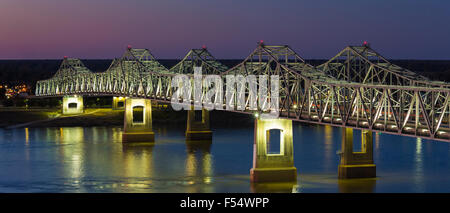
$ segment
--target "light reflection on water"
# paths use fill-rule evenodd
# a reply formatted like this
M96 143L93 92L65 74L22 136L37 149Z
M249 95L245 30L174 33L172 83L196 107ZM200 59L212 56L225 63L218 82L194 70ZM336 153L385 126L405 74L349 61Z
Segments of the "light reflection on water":
M415 169L414 172L414 182L419 191L423 191L424 190L420 183L422 182L424 177L423 170L423 165L422 146L422 140L421 138L417 138L416 141L416 148L414 160Z
M324 156L325 160L324 164L326 169L328 170L332 167L333 161L333 153L336 153L336 150L333 149L333 127L329 126L324 126L324 132L325 136L324 141Z
M214 128L213 141L196 141L186 142L184 138L184 128L160 125L155 128L156 144L121 144L122 128L106 127L29 128L6 130L0 128L0 192L450 192L450 172L449 143L383 134L374 134L374 159L377 166L377 178L353 180L337 180L338 157L335 152L340 149L341 130L337 127L306 125L294 123L294 161L299 173L297 183L250 184L249 172L252 162L253 138L253 126L242 128ZM359 131L355 131L355 140L359 139Z

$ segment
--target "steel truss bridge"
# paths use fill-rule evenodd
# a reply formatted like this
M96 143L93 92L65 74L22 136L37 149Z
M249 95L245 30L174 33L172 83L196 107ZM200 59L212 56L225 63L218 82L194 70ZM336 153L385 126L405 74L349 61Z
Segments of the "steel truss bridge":
M391 63L367 45L359 46L348 46L328 61L318 66L313 66L308 63L287 45L279 46L272 46L259 43L255 50L239 64L231 68L226 67L213 57L206 48L192 50L177 64L171 68L167 68L160 64L147 49L128 48L121 58L114 59L110 66L105 72L95 73L86 68L80 60L65 57L59 69L51 79L37 81L35 95L41 97L50 97L70 95L97 96L122 96L149 99L164 102L170 102L176 89L172 85L172 81L177 74L186 74L193 81L194 66L202 66L203 79L210 74L219 75L226 82L225 75L279 75L279 118L303 122L359 129L364 129L393 134L426 138L450 142L450 108L449 103L450 83L434 81ZM228 111L244 113L262 112L261 106L250 108L252 98L246 85L245 108L241 110L233 109ZM194 97L190 96L190 103L194 102ZM220 103L226 107L225 99ZM204 94L201 101L206 101Z

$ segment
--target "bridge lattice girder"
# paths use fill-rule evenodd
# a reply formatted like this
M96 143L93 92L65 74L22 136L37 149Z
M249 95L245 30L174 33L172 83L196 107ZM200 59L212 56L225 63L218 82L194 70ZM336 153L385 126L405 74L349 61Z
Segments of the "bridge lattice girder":
M223 80L223 91L226 91L226 75L233 75L278 75L280 89L278 102L281 118L321 124L373 130L390 133L436 139L450 142L450 112L449 99L450 89L440 87L392 85L384 85L367 82L363 83L351 82L334 77L307 64L296 53L286 46L268 46L260 44L244 61L229 70L218 72ZM197 61L188 66L177 64L175 69L166 69L161 65L149 54L145 61L141 56L146 54L134 54L134 50L130 50L120 59L114 60L108 70L103 73L77 73L69 77L61 77L55 76L51 79L37 82L36 96L58 96L75 94L84 95L109 95L146 98L161 101L170 102L176 90L172 85L172 81L177 73L188 73L182 69L191 69ZM270 90L266 91L264 98L256 97L249 93L247 83L245 93L245 107L240 110L235 108L230 110L245 113L264 112L265 106L271 104ZM179 98L179 102L183 98L193 102L192 92ZM228 100L224 99L215 103L225 109ZM202 102L207 103L212 101L204 99L208 88L203 88ZM193 76L191 71L187 76L193 85ZM233 98L237 99L237 90L232 90ZM254 101L263 103L258 105ZM181 69L179 72L172 71Z
M427 78L416 73L391 63L378 53L367 45L363 46L349 46L345 48L335 56L323 64L317 66L317 69L338 79L361 83L365 83L391 85L414 86L437 87L450 87L450 85L444 82L432 81Z
M186 56L178 63L169 70L173 73L184 74L190 74L194 73L194 67L202 67L202 74L219 74L225 72L229 68L224 65L216 60L212 55L205 47L201 49L194 49L190 50Z

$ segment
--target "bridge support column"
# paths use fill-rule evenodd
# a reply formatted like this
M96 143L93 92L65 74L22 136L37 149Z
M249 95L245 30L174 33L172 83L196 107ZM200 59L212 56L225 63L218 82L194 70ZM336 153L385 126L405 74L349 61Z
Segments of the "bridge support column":
M200 110L196 110L195 111L193 107L190 108L192 109L188 111L187 121L186 138L187 141L204 140L212 141L212 131L210 130L210 126L209 111L205 109Z
M295 182L297 178L297 170L294 166L293 155L293 138L292 121L285 119L255 119L255 130L253 160L253 167L250 171L251 180L253 183L268 182ZM279 131L280 136L279 153L273 153L269 152L270 138L271 131Z
M72 96L65 96L63 97L62 114L80 114L84 112L83 98L82 96L74 95Z
M349 128L344 128L342 138L342 146L340 164L338 168L338 177L342 179L351 178L370 178L376 176L376 166L373 160L373 140L372 131L366 130L361 130L361 152L353 152L353 129Z
M123 97L113 97L112 109L115 110L120 110L125 108L125 98Z
M126 98L125 102L124 125L124 131L122 135L122 140L124 143L135 142L154 142L154 133L152 130L152 112L151 101L148 99Z

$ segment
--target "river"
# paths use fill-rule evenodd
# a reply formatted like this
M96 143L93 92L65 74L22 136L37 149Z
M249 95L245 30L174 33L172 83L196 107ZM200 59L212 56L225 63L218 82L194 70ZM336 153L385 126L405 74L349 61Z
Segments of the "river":
M254 185L250 183L249 171L252 165L253 137L253 125L245 125L239 128L221 127L213 127L213 140L208 142L186 143L184 136L184 127L169 125L154 125L156 141L154 145L150 144L128 145L121 143L121 127L77 127L0 129L0 192L297 192L301 193L316 192L450 192L450 143L427 140L417 138L385 134L374 134L374 160L377 167L377 178L348 180L338 180L337 171L339 156L335 153L340 149L341 129L335 127L311 125L294 122L294 160L298 173L297 183L289 184L264 184ZM359 132L355 130L355 140L359 138Z

